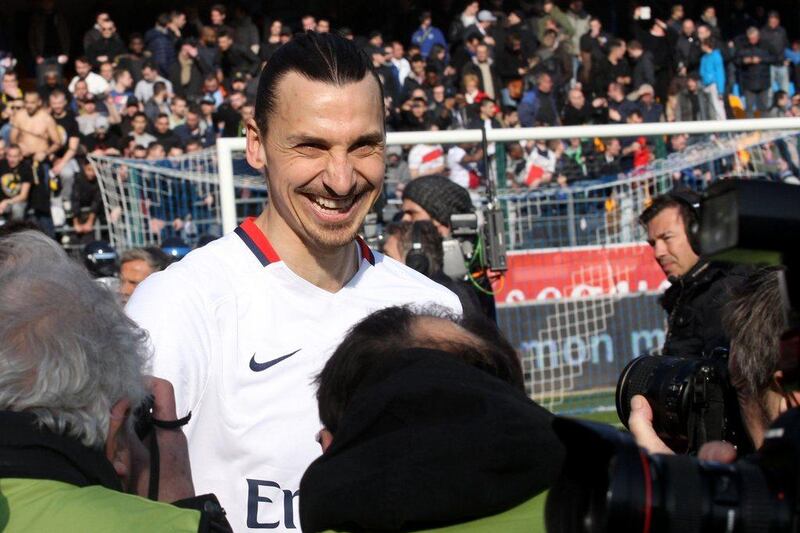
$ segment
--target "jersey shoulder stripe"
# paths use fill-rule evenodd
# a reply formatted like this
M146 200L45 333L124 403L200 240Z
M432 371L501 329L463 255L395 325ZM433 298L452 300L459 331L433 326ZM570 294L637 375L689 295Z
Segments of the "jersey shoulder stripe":
M242 240L262 264L262 266L266 266L271 263L279 262L280 258L261 230L256 226L254 217L249 217L239 226L234 231Z
M255 223L255 217L249 217L241 224L234 231L260 262L265 267L271 263L282 261L270 243L266 236ZM375 258L373 253L364 240L357 236L356 239L362 259L367 260L373 267L375 264Z

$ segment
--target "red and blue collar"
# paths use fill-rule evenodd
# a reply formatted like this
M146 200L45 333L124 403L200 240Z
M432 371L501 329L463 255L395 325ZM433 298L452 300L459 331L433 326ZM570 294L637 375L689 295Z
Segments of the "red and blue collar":
M255 217L249 217L233 231L238 235L259 261L264 266L281 260L265 235L255 223ZM373 252L361 237L356 237L362 259L366 259L373 267L375 264L375 260Z

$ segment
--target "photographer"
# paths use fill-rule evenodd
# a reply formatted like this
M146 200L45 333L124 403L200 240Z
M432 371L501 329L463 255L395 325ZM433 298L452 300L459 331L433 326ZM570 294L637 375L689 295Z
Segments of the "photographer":
M655 199L639 218L647 233L648 241L654 251L655 258L664 273L672 284L662 297L661 304L668 314L668 328L662 354L686 357L709 356L715 348L727 348L729 341L723 330L721 320L721 309L729 297L730 290L741 282L749 270L742 266L731 266L709 261L697 253L696 238L690 233L698 223L699 196L689 190L671 192Z
M756 448L761 448L765 431L778 416L789 408L797 405L800 400L800 392L787 390L783 383L784 376L780 366L780 338L787 326L782 303L779 270L773 267L757 270L734 290L731 301L725 306L724 321L725 331L730 335L731 345L728 366L732 383L736 390L745 427ZM633 396L629 427L638 444L652 453L673 453L656 435L652 425L653 411L643 396ZM701 459L731 462L736 458L736 450L726 442L716 441L705 444L698 454Z
M317 401L323 427L318 437L324 453L306 471L300 485L302 531L311 532L326 530L411 531L459 524L464 530L518 532L534 529L537 517L535 496L549 487L562 462L563 450L550 427L552 415L529 399L523 391L522 370L514 349L488 320L456 320L434 309L415 310L408 307L391 307L374 313L355 325L328 361L318 379Z
M176 417L172 387L167 381L145 377L142 372L146 361L145 333L124 315L111 293L98 285L50 239L37 231L16 232L0 239L0 331L0 471L4 510L0 512L4 531L78 531L229 531L222 509L213 496L195 498L185 436L179 429L160 429ZM154 430L159 456L152 456L135 432L135 410L150 394L153 399L152 415ZM133 495L157 497L159 501L146 500Z

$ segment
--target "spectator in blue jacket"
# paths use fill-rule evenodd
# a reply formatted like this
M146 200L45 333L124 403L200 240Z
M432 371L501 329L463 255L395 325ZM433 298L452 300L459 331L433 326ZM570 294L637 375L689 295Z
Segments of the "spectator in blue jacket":
M169 77L171 67L176 59L175 45L176 41L176 36L168 27L172 18L169 13L162 13L158 18L154 27L147 31L144 36L145 44L148 51L150 51L152 60L157 65L160 76Z
M703 90L708 94L711 105L714 111L714 118L717 120L724 120L726 115L723 97L726 81L725 68L721 52L717 49L714 37L709 37L701 41L701 49L703 53L700 62L700 74Z
M540 72L536 78L536 87L525 92L518 107L518 111L521 127L532 127L538 124L553 126L560 126L560 119L555 99L555 95L552 92L553 85L551 76L545 72Z
M787 48L784 52L784 58L790 62L790 75L795 87L795 94L800 90L800 40L795 39L791 44L791 48Z
M448 45L441 30L432 25L432 17L430 11L424 11L420 16L420 26L413 34L411 40L412 44L419 46L421 55L427 59L434 45L438 44L447 49Z

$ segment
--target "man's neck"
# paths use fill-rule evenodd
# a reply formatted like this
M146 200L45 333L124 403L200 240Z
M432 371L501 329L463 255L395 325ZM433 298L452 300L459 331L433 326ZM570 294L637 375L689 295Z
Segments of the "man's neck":
M358 258L355 252L352 242L333 250L310 249L288 225L272 206L268 206L256 220L256 224L266 237L284 263L296 274L310 283L322 289L332 293L337 292L349 282L358 270Z

